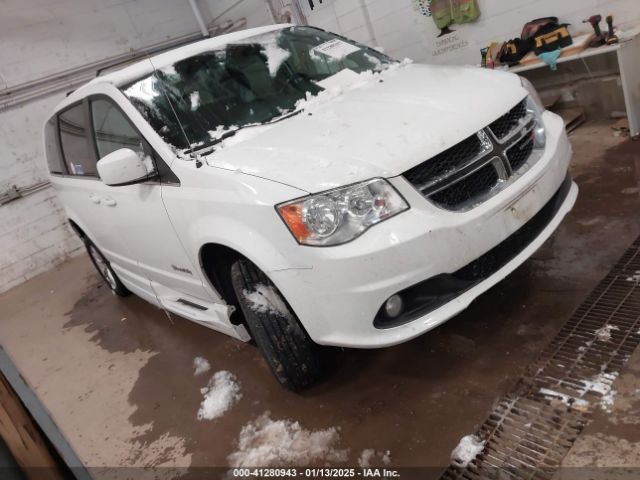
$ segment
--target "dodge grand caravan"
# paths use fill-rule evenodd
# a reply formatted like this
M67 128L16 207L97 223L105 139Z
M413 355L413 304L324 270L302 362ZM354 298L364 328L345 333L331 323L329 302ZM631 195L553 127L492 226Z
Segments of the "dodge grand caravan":
M413 339L450 319L529 258L551 235L575 203L578 189L567 174L572 152L561 118L545 110L532 84L514 75L475 68L429 66L397 61L356 42L315 28L279 25L232 33L190 44L99 76L64 99L45 126L45 148L51 179L73 228L82 239L99 274L116 295L136 294L163 309L245 341L254 340L280 383L295 390L310 385L321 375L320 345L373 349Z

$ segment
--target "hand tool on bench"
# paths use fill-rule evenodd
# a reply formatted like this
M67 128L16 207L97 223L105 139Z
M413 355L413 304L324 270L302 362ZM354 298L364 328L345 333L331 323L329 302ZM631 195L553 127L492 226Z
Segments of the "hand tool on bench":
M602 20L602 15L594 15L583 21L583 23L590 23L594 29L595 35L594 39L589 43L590 48L596 48L606 44L606 39L602 32L600 27L600 23Z
M611 45L619 43L619 39L615 33L613 22L613 17L614 16L610 15L606 17L606 21L608 26L608 32L606 42L609 45Z

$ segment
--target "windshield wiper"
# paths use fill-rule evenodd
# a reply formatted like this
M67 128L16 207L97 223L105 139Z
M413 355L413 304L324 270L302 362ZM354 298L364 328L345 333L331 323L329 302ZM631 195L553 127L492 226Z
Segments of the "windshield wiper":
M185 151L185 153L190 154L211 148L227 139L236 135L236 133L247 128L262 126L277 123L300 113L303 110L291 110L282 114L282 115L263 122L244 125L233 130L228 131L217 137L201 145L195 146Z

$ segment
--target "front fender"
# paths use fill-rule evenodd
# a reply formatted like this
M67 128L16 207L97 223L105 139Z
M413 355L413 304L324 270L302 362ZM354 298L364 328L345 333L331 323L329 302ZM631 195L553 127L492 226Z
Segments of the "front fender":
M292 254L291 249L299 247L282 222L278 219L276 224L271 227L267 224L263 229L251 227L245 223L229 216L222 217L211 215L197 219L191 225L188 233L191 245L198 245L197 255L200 259L200 251L205 244L218 244L232 249L244 256L266 273L290 269L307 269L312 267ZM225 225L223 230L214 227L219 225ZM278 234L278 229L282 230L285 235ZM274 210L273 214L277 215Z
M306 269L312 267L304 257L300 247L276 211L274 205L302 196L306 193L296 188L251 175L204 166L200 172L185 162L177 163L176 172L183 183L179 189L163 188L163 198L167 211L176 231L195 264L199 264L201 248L207 244L217 244L233 249L251 261L266 273L289 269Z

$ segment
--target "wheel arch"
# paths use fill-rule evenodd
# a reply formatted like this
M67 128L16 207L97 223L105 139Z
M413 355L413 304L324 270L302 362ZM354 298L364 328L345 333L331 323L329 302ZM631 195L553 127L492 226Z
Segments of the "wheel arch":
M80 239L84 241L88 238L86 234L82 228L73 219L69 219L68 222L71 228L74 232Z
M206 279L220 296L228 303L234 303L235 296L231 287L230 278L230 269L232 264L239 259L246 259L246 256L232 248L222 244L213 242L209 242L201 246L198 254L198 258L200 266Z
M270 269L266 267L265 262L261 261L250 253L217 241L210 241L202 245L198 252L198 258L199 266L205 279L211 286L222 298L226 303L236 307L237 316L232 316L231 321L235 324L240 324L244 322L243 314L237 302L236 295L231 282L231 267L238 260L246 260L250 262L263 272L274 284L288 302L286 294L280 288L269 274Z

